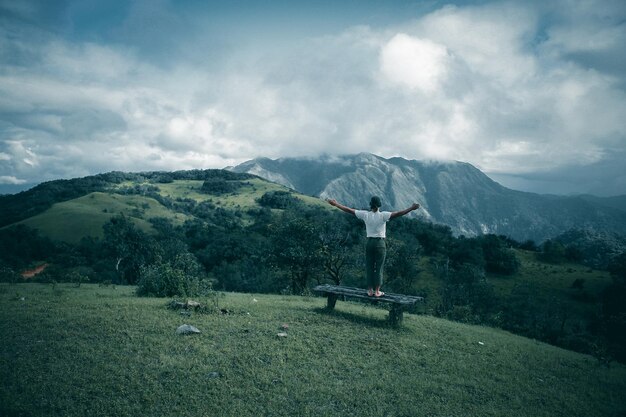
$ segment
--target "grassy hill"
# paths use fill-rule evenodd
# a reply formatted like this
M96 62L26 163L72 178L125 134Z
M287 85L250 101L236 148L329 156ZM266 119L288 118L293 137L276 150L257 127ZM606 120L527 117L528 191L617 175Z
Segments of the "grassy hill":
M219 198L213 197L204 193L200 192L203 181L187 180L180 180L165 184L156 184L159 189L159 194L172 198L191 198L197 202L201 202L210 199L216 199L219 203L221 207L230 209L258 207L257 199L267 192L276 191L284 191L289 190L285 187L259 178L236 181L241 184L240 188L235 192L219 196ZM309 204L323 206L327 205L320 199L296 193L293 193L296 197Z
M166 308L167 299L136 298L131 287L112 287L28 284L0 285L0 331L4 338L0 350L0 416L294 416L623 416L626 411L626 366L601 367L594 358L489 328L461 324L426 316L406 315L403 327L397 330L386 326L386 311L367 305L339 301L335 312L326 313L322 298L227 293L218 299L220 308L228 312L185 316ZM190 336L175 335L176 328L184 322L198 327L203 333ZM287 337L277 337L282 324L288 324Z
M76 243L85 236L102 237L102 226L114 216L122 213L127 216L144 232L152 232L149 220L158 217L167 218L175 225L179 225L192 218L189 214L181 212L174 207L167 207L149 194L126 194L131 187L150 187L151 192L170 200L190 199L197 203L212 202L218 207L228 210L244 210L259 207L257 200L265 193L273 191L288 191L286 187L257 178L228 181L237 184L237 191L217 196L205 193L201 191L204 180L177 180L167 183L157 183L145 181L125 181L118 184L113 184L105 191L99 191L65 201L59 202L42 212L15 223L25 225L38 230L44 235L54 240ZM326 204L320 199L295 193L294 196L308 204L327 208Z
M156 217L164 217L172 220L174 224L181 224L191 216L185 214L173 212L152 198L144 196L132 195L123 195L112 193L94 192L82 197L55 204L50 208L42 213L19 222L25 225L38 230L44 235L54 240L76 243L85 236L102 237L103 233L102 226L114 216L123 213L130 218L142 231L151 232L152 227L147 220Z

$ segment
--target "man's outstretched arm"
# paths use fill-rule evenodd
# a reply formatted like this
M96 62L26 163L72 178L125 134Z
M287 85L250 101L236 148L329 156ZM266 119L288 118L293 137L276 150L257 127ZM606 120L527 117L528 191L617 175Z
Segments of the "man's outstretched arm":
M350 214L355 215L355 209L345 206L337 202L336 200L332 199L328 199L327 202L331 205L340 209L345 212Z
M412 206L406 209L400 211L396 211L391 213L390 219L403 216L414 210L418 209L420 206L419 204L415 203Z

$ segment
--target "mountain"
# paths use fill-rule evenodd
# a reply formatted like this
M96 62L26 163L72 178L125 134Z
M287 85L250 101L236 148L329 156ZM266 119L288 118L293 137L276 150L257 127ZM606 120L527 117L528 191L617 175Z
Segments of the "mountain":
M379 195L383 200L384 210L403 209L415 201L423 205L417 216L430 221L447 225L456 233L469 236L487 233L502 234L521 240L531 239L539 242L573 229L586 229L604 232L613 232L626 235L626 207L623 203L625 197L605 198L586 196L565 196L545 195L511 190L497 183L469 163L407 160L399 157L387 159L371 154L363 153L356 155L338 156L323 156L319 158L283 158L275 160L260 157L230 168L233 172L254 174L309 195L335 199L352 207L366 207L371 195Z

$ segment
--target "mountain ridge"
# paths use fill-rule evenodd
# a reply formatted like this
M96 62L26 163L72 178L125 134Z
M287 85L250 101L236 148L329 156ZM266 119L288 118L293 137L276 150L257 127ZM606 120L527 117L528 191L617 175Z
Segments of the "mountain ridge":
M282 158L274 160L267 158L256 158L229 169L235 172L253 174L289 187L299 192L323 198L334 198L352 207L364 207L372 194L383 197L383 209L394 210L405 208L415 201L422 205L422 210L416 216L432 222L448 225L455 234L471 236L488 233L503 234L519 240L532 240L541 241L575 228L617 232L626 236L626 204L621 196L609 198L590 196L563 196L525 192L506 188L469 163L456 161L430 161L408 160L400 157L386 158L366 153L353 155L334 156L324 155L318 158Z
M626 196L600 197L587 195L567 196L540 194L511 190L494 181L469 163L454 161L417 161L397 157L386 159L372 154L362 153L356 155L336 156L324 155L318 158L257 158L226 170L159 171L138 173L113 172L69 180L56 180L43 183L18 194L0 196L0 227L31 217L49 208L53 203L65 201L108 188L108 184L142 178L158 183L179 179L205 179L214 175L227 175L250 174L289 187L303 194L320 198L334 198L352 207L366 208L371 194L383 197L383 210L403 209L416 201L422 205L422 209L410 215L435 223L449 226L456 235L472 236L489 233L505 235L519 241L532 240L539 242L556 237L573 229L580 229L626 236Z

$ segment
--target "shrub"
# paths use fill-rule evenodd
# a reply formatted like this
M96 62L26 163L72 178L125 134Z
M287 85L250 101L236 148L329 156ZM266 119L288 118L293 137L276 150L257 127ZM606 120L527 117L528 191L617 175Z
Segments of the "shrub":
M482 238L482 245L485 262L485 270L488 272L511 275L519 271L520 263L513 250L506 246L508 243L500 237L493 235L487 235Z
M241 187L241 183L237 181L228 181L222 178L210 178L205 180L201 188L201 192L209 194L217 195L221 195L235 192Z
M464 264L458 267L450 269L447 273L443 273L443 285L440 290L441 296L441 301L437 308L438 314L455 320L464 321L470 321L476 323L485 323L489 321L493 313L498 307L497 299L492 284L486 281L483 270L475 265L471 264ZM468 310L471 314L467 313Z
M446 318L455 321L465 323L476 323L480 321L479 317L472 312L471 306L467 305L463 305L461 306L453 306L451 310L446 313Z
M14 284L20 280L20 275L14 270L8 266L1 263L0 264L0 282L5 282Z
M519 245L519 249L521 249L534 252L538 251L538 248L536 244L533 240L527 240L525 241Z
M613 281L602 293L602 332L608 343L610 353L618 360L622 362L626 362L626 307L623 300L626 299L626 251L620 255L614 258L609 265L609 270L611 274Z
M500 248L496 251L492 252L490 257L486 259L485 267L486 271L499 274L510 275L515 274L519 269L520 263L512 249L504 248Z
M176 256L173 261L161 263L154 263L140 268L140 277L136 293L140 296L172 297L175 296L197 296L200 292L201 267L195 260L191 254L185 253Z
M538 258L542 261L555 264L562 263L565 259L565 247L560 243L556 241L551 240L547 240L542 244L540 253L538 253Z
M291 208L297 206L300 202L300 200L293 196L290 192L286 191L272 191L264 194L258 201L261 206L270 208L279 209L286 209Z
M453 266L457 267L461 265L468 264L474 265L482 269L484 266L484 255L481 242L478 238L467 238L460 236L451 246L449 253L450 260Z
M575 289L581 291L584 289L585 280L581 278L578 278L574 280L571 285L570 288Z

